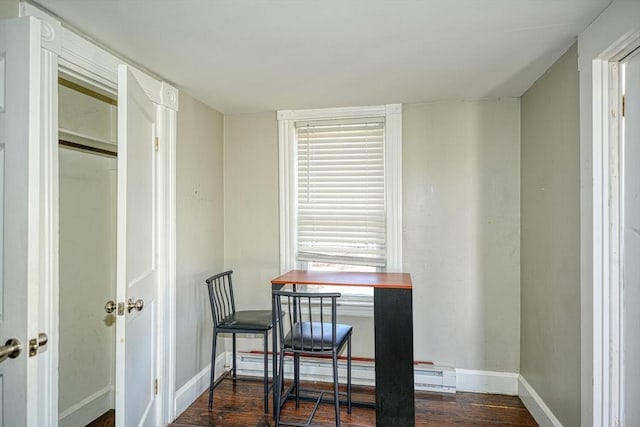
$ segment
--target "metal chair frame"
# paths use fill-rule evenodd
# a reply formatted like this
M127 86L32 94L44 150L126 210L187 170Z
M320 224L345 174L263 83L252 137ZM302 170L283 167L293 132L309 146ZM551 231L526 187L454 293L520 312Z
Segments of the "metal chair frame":
M321 293L274 290L272 294L275 298L278 317L279 364L276 388L281 393L276 393L276 427L281 425L309 427L320 403L324 400L326 390L304 389L300 386L300 356L331 355L333 370L333 389L336 426L340 427L340 394L347 396L347 412L351 414L351 344L352 326L337 323L337 299L342 295L338 293ZM296 407L300 405L301 393L319 393L315 405L305 424L284 422L280 418L282 405L290 397L295 397ZM347 350L347 393L339 392L338 367L338 356L346 346ZM294 381L284 394L284 360L286 355L294 355ZM326 316L324 311L330 308L331 316ZM290 327L285 336L285 326Z
M236 334L263 334L264 350L264 412L268 414L268 395L273 384L269 385L268 370L268 333L273 327L271 310L249 311L236 311L232 280L232 269L206 279L211 307L213 323L213 332L209 397L209 409L213 408L213 396L215 385L215 365L217 342L217 336L221 333L227 333L232 334L232 378L235 383L237 379L236 370ZM261 322L250 322L255 324L245 324L235 321L236 317L241 317L246 314L269 319Z

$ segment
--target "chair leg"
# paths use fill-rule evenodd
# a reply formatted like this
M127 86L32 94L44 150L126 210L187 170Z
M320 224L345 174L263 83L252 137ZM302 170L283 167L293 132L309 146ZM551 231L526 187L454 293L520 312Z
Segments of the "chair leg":
M300 356L297 352L294 355L294 376L296 395L296 408L300 408Z
M352 364L351 347L351 336L349 336L347 343L347 408L348 414L352 413L351 382L351 368Z
M338 370L337 357L337 353L334 349L334 352L332 356L333 366L334 393L335 409L335 415L336 427L340 427L340 420L339 397L339 387Z
M232 377L235 384L236 378L237 380L236 369L236 335L234 332L232 335Z
M284 350L281 346L279 353L278 368L278 374L276 383L277 387L277 392L275 395L276 411L275 416L276 418L275 423L275 427L279 427L280 421L281 410L282 390L284 386L284 374L283 370L284 366Z
M276 393L279 393L280 391L277 387L277 381L276 381L278 369L277 364L277 355L276 332L275 328L272 332L272 392L274 397L273 400L273 413L274 419L276 412L276 398L275 400Z
M264 385L264 414L268 413L268 393L269 389L268 384L268 336L265 331L263 339L264 345L264 379L263 377Z
M216 351L217 335L214 331L212 343L211 370L210 377L209 397L208 408L212 410L213 404L213 397L215 377L215 371Z

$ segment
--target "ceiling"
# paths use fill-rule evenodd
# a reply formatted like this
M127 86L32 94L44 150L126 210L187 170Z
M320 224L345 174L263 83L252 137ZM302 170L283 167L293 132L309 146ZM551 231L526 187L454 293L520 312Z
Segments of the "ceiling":
M577 36L606 8L610 0L241 0L36 0L40 4L63 19L66 23L160 76L201 101L226 114L292 109L424 102L437 100L518 97L575 41Z

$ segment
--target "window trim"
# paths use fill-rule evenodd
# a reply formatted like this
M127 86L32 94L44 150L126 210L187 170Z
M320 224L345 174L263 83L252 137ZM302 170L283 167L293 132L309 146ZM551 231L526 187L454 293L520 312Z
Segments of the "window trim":
M282 274L292 269L301 268L295 256L297 243L296 234L295 174L295 121L354 118L377 116L385 116L385 188L387 243L386 272L401 272L402 268L402 104L388 104L374 106L292 110L281 110L277 112L278 126L279 162L280 254L280 270ZM356 305L354 300L353 305L362 306L361 299ZM342 304L349 305L347 300Z

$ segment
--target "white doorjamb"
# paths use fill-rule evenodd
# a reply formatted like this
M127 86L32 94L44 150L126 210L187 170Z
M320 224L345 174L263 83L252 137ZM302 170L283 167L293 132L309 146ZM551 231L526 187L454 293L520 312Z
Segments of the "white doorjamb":
M622 315L622 266L620 229L621 223L621 201L620 192L622 187L621 164L621 95L619 61L638 46L640 31L636 30L612 44L604 51L591 60L592 94L592 216L593 235L592 270L593 278L592 297L593 329L592 360L593 364L592 413L594 426L619 426L622 419Z
M59 276L58 251L58 226L59 222L58 209L58 74L59 34L46 24L42 24L41 76L41 146L40 150L41 176L41 208L42 212L40 232L41 236L41 261L39 295L39 308L41 315L42 329L47 331L49 337L47 356L39 360L40 365L38 370L41 374L39 380L39 413L42 417L38 424L42 426L57 426L58 414L58 305L58 280ZM49 41L45 39L50 36L54 36Z
M40 402L43 419L39 420L38 425L57 426L58 416L58 312L59 308L58 257L58 98L57 90L58 70L77 83L84 83L106 94L115 95L117 86L117 69L119 63L127 63L72 31L62 26L61 22L33 4L20 2L20 16L34 16L42 21L43 56L42 79L42 111L43 123L41 168L42 172L42 203L41 234L44 240L41 256L40 312L43 316L42 330L48 330L50 338L47 351L39 356L43 374L39 381ZM162 267L158 282L159 307L163 314L162 321L158 326L159 354L158 366L160 371L159 395L160 419L166 425L175 417L174 399L175 389L175 219L175 199L176 121L178 106L178 91L172 86L136 69L132 69L152 101L158 104L161 117L161 127L158 134L161 156L159 166L164 188L165 199L160 203L159 263Z
M160 419L165 423L172 422L176 418L175 397L175 355L176 351L175 328L176 298L176 144L178 100L178 91L172 86L162 83L162 101L161 114L162 118L159 129L159 138L164 147L159 153L158 167L165 172L161 174L164 178L160 184L162 196L158 202L160 207L159 229L163 235L160 239L159 251L160 277L165 278L166 288L163 292L159 292L159 306L165 310L166 315L161 316L162 324L160 330L166 332L160 334L158 345L164 356L164 361L159 366L159 374L165 384L160 384L162 407L163 412Z

